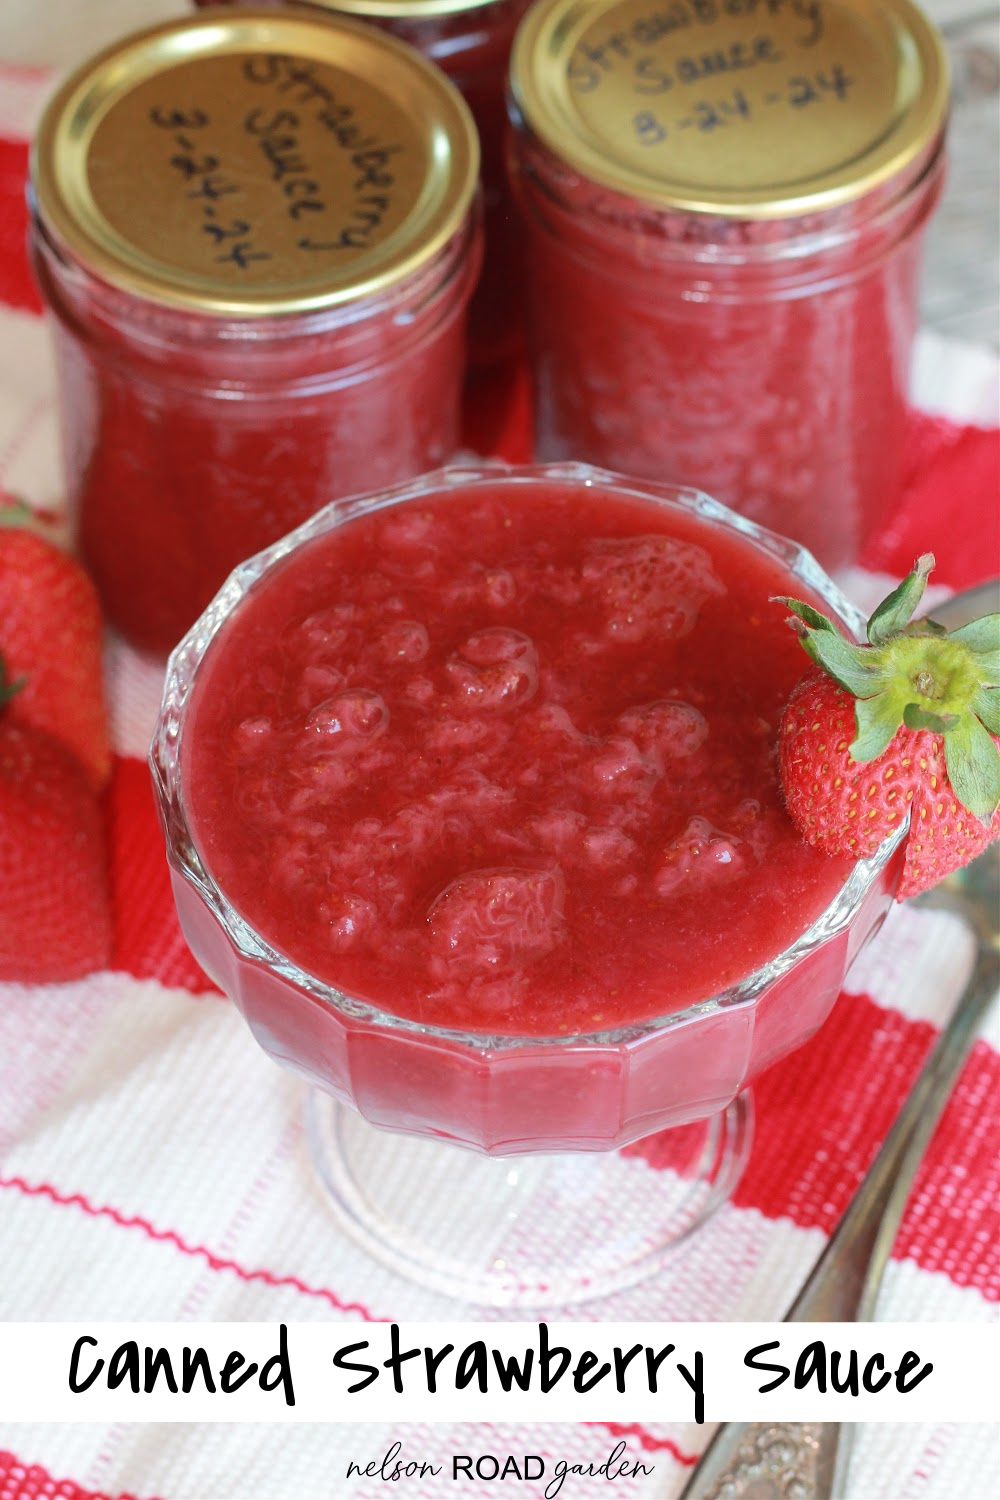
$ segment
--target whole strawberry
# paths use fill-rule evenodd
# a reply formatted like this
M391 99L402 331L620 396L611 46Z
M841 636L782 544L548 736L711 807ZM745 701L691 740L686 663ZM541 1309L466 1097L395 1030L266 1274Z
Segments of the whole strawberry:
M789 813L805 840L828 853L868 858L903 821L910 820L898 899L917 894L978 855L1000 832L1000 615L986 616L949 634L929 619L910 623L935 560L928 554L868 620L867 645L850 643L825 616L803 602L785 599L803 646L818 665L806 674L791 695L779 732L779 761L782 786Z
M79 762L67 748L44 731L13 721L8 707L0 710L0 980L35 984L69 981L110 964L112 932L103 825L96 794Z
M110 774L111 756L102 678L102 616L94 584L78 562L50 539L33 528L30 514L23 505L0 505L0 649L6 661L6 679L0 679L0 692L18 682L21 690L11 699L8 714L17 722L34 725L67 745L79 758L96 790L104 787Z

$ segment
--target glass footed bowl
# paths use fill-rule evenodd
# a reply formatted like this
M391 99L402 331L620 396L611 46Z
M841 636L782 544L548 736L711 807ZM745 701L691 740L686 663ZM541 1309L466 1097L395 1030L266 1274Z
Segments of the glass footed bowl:
M189 945L204 970L238 1006L260 1044L273 1058L355 1108L372 1123L390 1130L441 1137L492 1154L558 1150L607 1151L665 1129L709 1116L726 1107L756 1074L809 1037L824 1022L853 958L886 912L898 874L890 840L873 859L858 862L826 910L785 949L723 993L707 995L676 1013L592 1033L557 1036L495 1034L424 1024L387 1013L321 982L284 956L241 917L204 865L187 814L181 763L192 685L216 634L269 569L316 536L367 510L454 488L493 484L504 470L492 466L446 470L367 498L334 504L274 546L239 567L170 658L151 760L179 917ZM670 506L693 509L719 526L737 531L780 561L797 582L857 633L865 622L808 553L694 492L636 483L577 464L511 470L511 482L555 481L611 487Z
M780 951L721 992L701 995L674 1012L590 1032L545 1035L466 1030L409 1019L343 992L302 969L241 915L206 865L188 809L182 749L198 718L191 713L193 687L217 635L275 568L320 535L374 509L404 504L445 491L460 498L486 485L543 485L614 491L722 527L786 573L786 592L806 594L858 634L865 622L808 553L697 492L633 481L579 464L512 468L492 464L443 470L392 490L333 504L276 545L240 566L171 656L150 758L181 927L198 962L240 1010L258 1042L272 1058L377 1127L505 1158L534 1153L608 1153L656 1133L720 1118L727 1121L729 1168L714 1163L715 1202L737 1175L748 1146L746 1110L735 1103L756 1074L810 1037L828 1016L853 958L879 925L893 898L901 862L902 831L847 874L824 911ZM344 1132L356 1128L357 1116L315 1103L312 1132L319 1156L344 1150ZM696 1175L719 1149L718 1136L699 1143L695 1163L679 1166L682 1176ZM356 1185L378 1176L365 1147L352 1170ZM704 1206L684 1220L683 1232L704 1215ZM517 1301L517 1296L487 1294L482 1300ZM398 1161L398 1140L386 1172ZM332 1171L319 1164L329 1186Z

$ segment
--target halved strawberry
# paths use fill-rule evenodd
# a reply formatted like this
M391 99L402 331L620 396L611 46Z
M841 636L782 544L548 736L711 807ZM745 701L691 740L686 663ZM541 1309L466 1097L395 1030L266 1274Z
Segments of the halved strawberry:
M868 621L866 646L849 642L824 615L798 600L781 600L794 612L792 622L806 651L816 663L792 692L779 732L779 759L782 785L788 811L805 840L829 853L866 857L907 817L910 822L898 899L918 893L976 856L1000 831L1000 615L988 615L949 634L931 619L911 622L935 561L928 553Z
M79 562L36 529L25 506L0 504L0 652L6 660L7 683L23 680L22 689L12 698L7 712L15 722L34 725L67 745L81 761L95 789L101 790L110 776L111 755L102 676L102 615L95 586Z

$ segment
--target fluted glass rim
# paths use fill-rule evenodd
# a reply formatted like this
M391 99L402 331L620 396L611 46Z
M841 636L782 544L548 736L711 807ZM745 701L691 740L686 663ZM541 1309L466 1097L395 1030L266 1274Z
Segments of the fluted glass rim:
M499 460L452 463L409 481L332 502L284 537L238 566L168 658L160 709L148 754L170 867L198 893L242 961L270 971L338 1013L345 1021L489 1053L553 1048L620 1047L706 1017L753 1005L765 991L811 953L850 927L908 830L908 819L883 842L874 855L856 863L831 903L793 943L737 983L682 1010L610 1028L553 1035L479 1031L440 1026L403 1017L355 997L315 977L264 941L228 900L201 861L184 804L180 750L185 714L196 672L221 627L260 578L298 547L355 517L423 495L496 482L519 484L554 481L602 487L697 514L749 539L819 597L856 637L863 638L866 619L805 547L741 515L696 488L642 480L580 462L511 465Z

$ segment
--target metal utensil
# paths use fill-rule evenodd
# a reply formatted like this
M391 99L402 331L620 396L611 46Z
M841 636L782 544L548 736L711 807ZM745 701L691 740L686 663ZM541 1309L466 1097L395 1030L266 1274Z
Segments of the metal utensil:
M975 933L977 948L973 970L952 1018L940 1036L873 1163L784 1322L872 1321L880 1283L920 1160L938 1122L983 1015L1000 986L1000 851L994 848L916 900L922 906L947 909L962 916ZM679 1499L685 1500L844 1500L852 1427L834 1423L726 1423L718 1429ZM998 586L995 581L957 597L931 612L940 623L953 627L996 607Z

